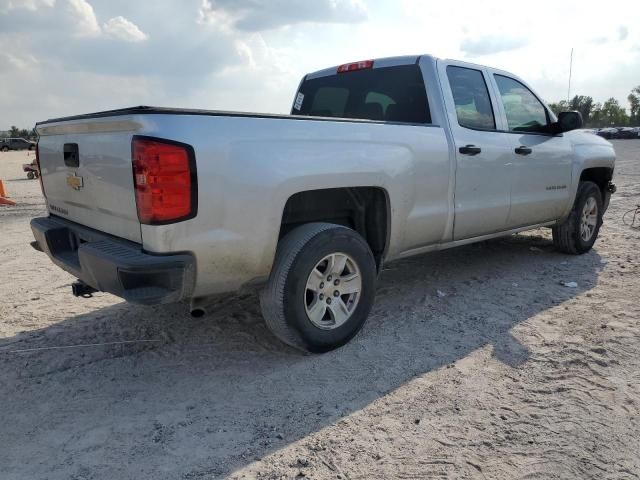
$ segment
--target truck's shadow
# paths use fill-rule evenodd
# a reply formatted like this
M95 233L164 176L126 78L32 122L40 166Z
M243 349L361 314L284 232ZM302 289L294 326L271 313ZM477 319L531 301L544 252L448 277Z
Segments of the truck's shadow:
M39 459L40 464L66 464L80 471L83 464L95 465L107 458L128 458L127 463L117 467L115 477L130 477L133 472L171 472L170 478L224 475L334 422L416 377L458 361L478 349L489 346L497 358L516 369L527 361L529 350L510 332L514 326L595 286L602 262L595 251L579 258L555 254L548 240L537 236L520 236L391 263L381 277L377 302L366 328L353 342L340 350L320 356L302 355L284 346L272 337L263 324L255 296L234 296L223 300L204 319L190 319L184 306L149 308L121 304L69 319L50 328L6 339L0 343L1 375L11 387L2 394L15 397L5 418L15 418L12 431L25 434L15 441L35 443L55 454L47 439L58 437L65 440L63 457ZM134 339L155 340L159 342L12 353L8 351L65 345L94 344ZM576 290L560 285L561 280L579 282ZM30 459L16 459L15 472Z

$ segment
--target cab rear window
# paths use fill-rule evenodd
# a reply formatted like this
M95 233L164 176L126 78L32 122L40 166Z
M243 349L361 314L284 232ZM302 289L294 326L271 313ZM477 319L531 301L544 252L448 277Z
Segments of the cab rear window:
M432 123L423 79L420 69L417 65L398 66L354 71L303 81L291 114L321 117L330 117L420 124Z

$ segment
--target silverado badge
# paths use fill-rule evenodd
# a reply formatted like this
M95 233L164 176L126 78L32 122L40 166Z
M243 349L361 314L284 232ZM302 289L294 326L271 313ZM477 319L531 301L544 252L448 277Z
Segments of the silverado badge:
M79 190L84 187L83 186L83 177L78 175L74 173L75 174L68 175L67 178L67 184L72 188L75 190Z

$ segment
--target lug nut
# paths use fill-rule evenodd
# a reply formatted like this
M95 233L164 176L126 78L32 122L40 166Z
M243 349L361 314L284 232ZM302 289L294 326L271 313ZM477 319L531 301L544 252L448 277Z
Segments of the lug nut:
M324 288L325 285L324 282L321 282L319 286L321 289Z
M327 281L331 282L330 281L332 280L332 276L330 274L327 278Z
M333 297L338 297L340 294L338 290L335 290L333 294L335 296Z
M326 302L327 304L331 304L332 303L332 299L331 298L327 298Z
M324 299L324 294L319 294L319 299L322 300Z
M334 282L334 285L337 286L340 284L340 280L338 279L337 278Z

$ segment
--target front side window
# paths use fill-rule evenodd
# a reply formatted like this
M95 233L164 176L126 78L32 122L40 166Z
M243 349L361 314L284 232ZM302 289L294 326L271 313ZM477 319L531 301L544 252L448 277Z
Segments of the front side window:
M453 96L458 122L460 126L474 129L495 130L496 126L494 113L489 94L488 89L481 71L464 67L448 66L447 73Z
M528 88L521 83L511 78L501 75L496 74L495 79L500 93L506 116L509 130L517 132L549 133L547 112L545 107Z
M424 81L418 65L403 65L390 67L376 68L343 73L306 80L302 83L291 114L298 115L374 120L381 121L415 123L431 123L431 120Z

